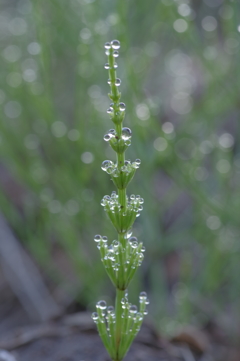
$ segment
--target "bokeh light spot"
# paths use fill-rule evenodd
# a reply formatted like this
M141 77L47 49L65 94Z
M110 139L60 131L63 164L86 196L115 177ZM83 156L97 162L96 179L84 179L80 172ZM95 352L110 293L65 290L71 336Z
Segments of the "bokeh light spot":
M183 19L178 19L174 22L173 26L175 30L179 33L181 33L185 32L188 28L188 23Z
M207 16L203 18L201 23L204 30L208 32L212 32L212 31L216 30L217 26L217 20L212 16Z
M19 117L22 111L22 107L20 103L16 101L8 101L4 107L4 111L7 117L14 119L15 118Z
M94 158L93 154L90 152L84 152L83 154L82 152L81 158L82 162L86 164L89 164L93 162Z
M52 133L54 136L58 138L62 137L66 134L67 130L67 129L66 125L62 122L61 121L57 121L53 123L51 127Z

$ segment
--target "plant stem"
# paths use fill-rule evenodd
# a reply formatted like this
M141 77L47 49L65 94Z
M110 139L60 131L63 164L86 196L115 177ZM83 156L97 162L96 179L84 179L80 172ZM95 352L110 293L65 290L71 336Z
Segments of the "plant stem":
M121 315L122 317L122 306L121 301L123 297L124 299L125 290L123 290L117 289L116 292L115 308L116 318L116 324L115 328L116 334L115 333L116 346L117 354L118 352L119 346L121 339L122 320ZM118 357L117 360L115 361L118 361Z

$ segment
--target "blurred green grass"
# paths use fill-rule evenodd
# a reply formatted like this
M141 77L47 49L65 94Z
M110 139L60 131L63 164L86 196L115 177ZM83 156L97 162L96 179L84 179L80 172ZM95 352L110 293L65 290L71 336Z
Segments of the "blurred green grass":
M107 234L110 240L116 236L100 205L101 198L113 190L113 185L99 167L103 160L114 156L103 140L103 134L112 127L106 112L109 103L106 71L102 68L106 61L103 46L106 41L116 38L122 42L118 73L122 81L122 99L127 105L126 125L134 131L129 157L141 158L142 164L129 190L144 197L146 206L133 232L146 244L146 259L131 292L134 300L139 290L144 289L150 294L151 304L150 313L166 332L171 332L179 325L186 322L198 324L212 317L218 317L227 310L230 320L239 318L238 303L240 292L239 274L240 230L239 216L240 212L239 93L239 63L240 33L238 20L239 6L236 2L216 0L192 1L154 1L150 4L143 1L106 1L102 3L92 0L52 1L4 0L0 15L0 31L1 54L0 87L1 117L0 200L1 210L16 233L55 284L64 289L88 308L101 295L111 296L113 291L104 273L93 240L95 233Z

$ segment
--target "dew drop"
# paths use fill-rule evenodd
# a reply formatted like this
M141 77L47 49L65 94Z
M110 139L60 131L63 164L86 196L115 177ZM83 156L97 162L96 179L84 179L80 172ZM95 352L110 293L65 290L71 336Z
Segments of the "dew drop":
M125 141L129 140L131 138L132 134L132 132L130 128L124 127L122 130L122 139Z
M102 162L102 164L101 169L105 171L107 171L108 168L113 166L113 162L109 160L106 160Z
M102 300L98 302L96 306L98 306L96 307L102 309L100 310L105 310L107 307L106 301Z
M138 166L141 164L141 160L140 159L136 159L135 162Z
M109 239L105 236L104 237L103 235L102 240L105 244L108 240Z
M104 138L102 138L106 141L109 141L112 137L108 134L104 135Z
M116 86L120 86L121 82L122 81L118 78L116 78L115 85Z
M132 248L135 249L138 247L138 242L137 241L133 241L130 243Z
M133 193L130 197L131 200L135 200L135 195Z
M94 241L98 243L99 242L100 242L102 238L101 235L96 235L95 234Z
M108 306L107 311L110 315L111 314L114 312L114 307L112 306Z
M107 85L111 85L111 79L108 79L107 83L109 84Z
M148 313L148 310L146 310L142 313L145 315L149 314Z
M118 248L120 243L118 242L120 241L114 240L112 244L112 245L114 248Z
M110 49L111 47L111 43L110 42L106 42L104 46L105 49Z
M99 317L97 312L93 312L91 318L92 316L93 321L96 323L98 321Z
M119 105L119 110L121 111L125 111L126 107L125 103L121 102Z
M110 54L110 50L108 48L105 52L105 53L108 57Z
M106 63L104 66L104 68L108 70L109 68L110 70L110 66L109 63Z
M137 306L135 305L131 305L129 309L129 312L132 314L136 314L137 312Z
M138 322L143 320L143 316L141 312L138 312L136 316L136 321L138 321Z
M111 41L111 44L112 48L116 50L120 48L120 42L118 40L115 40Z
M107 110L107 113L110 114L113 112L113 107L110 106Z
M119 56L119 53L116 49L113 53L113 57L116 58Z
M131 237L132 233L131 229L130 231L129 231L125 234L124 238L127 239L130 237Z
M116 69L118 68L118 64L116 63L114 63L114 67L113 65L114 69Z
M139 298L140 302L143 301L145 301L147 298L147 293L143 291L143 292L140 293Z

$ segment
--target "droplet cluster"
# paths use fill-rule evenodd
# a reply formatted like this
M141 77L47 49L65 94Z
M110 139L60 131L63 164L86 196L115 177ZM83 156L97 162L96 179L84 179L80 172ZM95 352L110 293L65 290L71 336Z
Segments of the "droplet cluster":
M132 305L128 300L128 297L127 292L121 302L123 311L122 313L123 325L123 332L124 336L122 337L129 337L129 335L133 335L134 336L137 334L140 329L143 319L143 315L147 314L146 305L150 303L146 297L146 302L142 301L140 301L139 312L136 305ZM141 295L140 293L139 300L141 299Z
M129 338L129 336L135 337L140 329L143 320L143 316L147 314L146 306L150 303L145 292L141 292L139 296L139 311L136 305L131 304L128 300L128 295L127 290L124 296L121 301L122 312L121 317L123 321L122 328L122 338ZM114 327L116 320L115 310L113 306L107 306L107 302L101 299L96 305L97 312L92 312L92 319L97 325L100 330L102 325L106 326L107 333L110 343L112 338L114 338Z
M106 172L114 177L119 177L122 172L129 174L133 171L135 172L136 169L138 169L141 163L140 159L136 159L132 164L130 160L125 160L124 165L123 165L119 167L119 165L110 160L107 160L103 161L102 166L101 165L102 170Z
M107 213L109 217L116 229L120 233L124 233L128 231L132 226L136 218L140 216L140 212L144 209L142 205L144 201L139 195L135 196L136 195L131 195L130 197L126 196L126 206L125 208L120 204L118 195L114 192L112 192L111 196L107 195L104 196L100 204L104 207L105 212Z
M110 129L104 136L104 140L109 143L113 150L118 153L121 154L125 152L127 148L131 145L131 139L132 133L130 128L124 127L122 130L121 134L117 134L117 131L114 129Z
M109 174L111 176L112 180L118 189L122 189L127 187L128 184L132 179L135 173L136 169L138 169L141 163L140 159L136 159L132 164L130 160L125 160L123 165L121 165L110 160L107 160L103 161L102 166L101 165L102 170Z
M107 236L96 235L94 238L101 255L101 259L108 274L110 278L116 287L120 286L126 288L133 277L135 273L137 268L141 265L144 257L143 253L145 249L141 243L139 243L136 237L129 237L126 242L127 243L123 246L118 240L114 240L109 246ZM119 272L124 275L121 286L118 284L118 280Z

